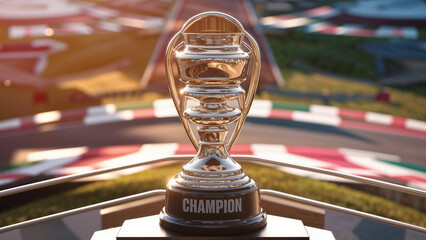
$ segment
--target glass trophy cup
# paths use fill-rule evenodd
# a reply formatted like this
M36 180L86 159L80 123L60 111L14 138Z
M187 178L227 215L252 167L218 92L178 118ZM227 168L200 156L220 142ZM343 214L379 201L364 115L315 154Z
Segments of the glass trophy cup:
M191 141L198 152L194 158L184 166L182 171L169 181L167 186L165 206L160 214L160 225L168 229L193 234L205 234L210 235L240 233L261 228L266 224L266 214L260 206L260 195L257 183L246 174L238 163L232 159L228 152L238 137L253 100L259 80L260 68L260 53L256 42L244 29L241 23L231 16L220 12L206 12L197 15L188 20L180 31L171 40L166 51L166 71L172 98L184 127ZM178 78L184 85L184 89L178 89L173 68L176 63ZM247 93L240 84L248 78L250 82ZM232 123L233 133L227 138L228 129ZM197 128L199 139L195 135L191 125Z

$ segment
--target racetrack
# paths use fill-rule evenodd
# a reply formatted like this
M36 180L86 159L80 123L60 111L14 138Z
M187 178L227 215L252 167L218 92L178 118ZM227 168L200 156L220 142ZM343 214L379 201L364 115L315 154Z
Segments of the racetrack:
M208 11L219 11L233 16L242 24L247 32L254 37L259 47L261 54L262 73L260 77L260 86L267 85L274 85L283 86L284 80L277 66L269 45L263 35L262 31L258 22L256 14L249 1L240 0L236 0L231 3L226 0L217 0L213 1L207 0L178 0L175 4L162 34L141 79L141 86L161 92L167 89L165 85L166 74L164 70L165 62L165 54L168 44L173 36L181 29L183 25L188 19L197 14Z
M36 129L28 129L6 134L0 135L0 163L6 163L13 159L19 160L18 152L28 150L51 149L83 146L94 147L117 145L176 142L177 143L190 143L178 118L167 118L165 119L145 119L85 126L80 124L65 126L56 129L54 124L46 125ZM400 156L404 162L425 166L425 153L426 139L389 133L368 131L357 129L338 127L282 120L248 118L248 119L236 144L247 144L258 143L309 146L329 148L347 148L378 152Z

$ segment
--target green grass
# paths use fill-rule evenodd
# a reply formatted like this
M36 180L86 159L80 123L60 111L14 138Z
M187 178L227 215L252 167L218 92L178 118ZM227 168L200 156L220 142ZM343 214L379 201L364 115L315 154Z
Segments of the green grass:
M282 35L268 35L267 37L276 58L280 66L287 68L292 67L293 61L297 59L316 67L329 71L355 77L373 80L378 79L378 74L375 69L374 64L375 58L373 55L363 51L360 46L365 43L377 41L383 41L383 39L361 37L328 35L307 33L297 30L288 30Z
M426 28L418 28L418 37L419 39L423 39L426 38Z
M325 95L341 93L350 95L357 94L369 95L373 96L379 91L379 87L366 83L346 81L336 77L327 76L315 73L306 73L292 69L283 69L283 74L286 80L285 90L304 92L312 92L321 93ZM377 112L397 116L408 118L412 118L426 121L426 98L420 94L411 92L404 89L389 88L390 96L390 103L363 100L342 102L330 101L329 105L343 108L356 109L356 110ZM308 104L324 104L319 100L314 100L308 99L284 97L264 92L260 94L262 98L280 101L287 101Z
M33 101L34 89L12 84L9 88L0 83L0 120L5 119L24 116L48 111L81 108L101 104L111 100L99 97L106 93L115 92L122 92L140 89L139 81L156 45L159 34L145 36L136 31L128 31L117 33L99 33L90 35L60 36L52 38L67 44L68 50L49 55L49 63L41 76L46 83L65 76L72 77L72 81L66 81L41 89L46 92L48 102L35 104ZM89 72L95 69L100 69L115 62L128 60L128 66L121 70L111 70L101 73ZM70 96L77 91L81 91L95 98L86 101L74 102L70 100Z
M21 161L23 162L14 162L6 164L0 164L0 172L1 172L17 168L26 166L33 165L39 163L39 161L29 162L25 162Z
M348 77L361 78L374 81L379 77L374 68L374 56L363 51L359 47L364 43L381 40L379 39L311 34L291 30L282 35L267 35L268 39L279 66L286 80L285 89L299 92L320 93L326 96L333 94L343 94L352 95L357 94L373 96L379 91L379 86L364 82L344 80ZM422 120L426 120L426 85L407 88L389 88L391 103L367 101L363 100L342 102L330 101L329 105L338 107L369 111ZM309 73L293 68L293 62L297 59L333 74L340 74L333 77L315 73ZM262 92L262 98L268 98L273 100L297 102L307 104L323 104L320 100L316 100L278 96Z
M21 206L6 210L0 213L0 225L3 226L51 214L97 203L108 200L154 189L164 189L167 181L181 169L181 163L154 169L112 180L91 183L47 197L35 200ZM252 164L244 164L243 166L246 172L258 182L261 188L266 189L272 189L313 199L342 206L422 226L426 226L426 215L410 208L399 205L381 198L330 183L305 178L289 174L270 168Z

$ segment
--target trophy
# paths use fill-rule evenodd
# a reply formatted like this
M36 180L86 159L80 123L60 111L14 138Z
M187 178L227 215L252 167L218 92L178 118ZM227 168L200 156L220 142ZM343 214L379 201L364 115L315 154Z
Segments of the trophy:
M232 159L228 152L238 137L253 100L259 80L260 68L260 53L256 42L244 29L241 23L231 16L220 12L204 12L189 19L178 33L171 40L166 51L166 71L171 95L186 132L194 146L198 151L196 155L167 185L165 206L160 214L160 225L168 229L188 233L214 235L240 233L261 228L266 224L266 214L260 206L260 195L257 183L246 174L238 163ZM175 62L179 79L185 87L178 89L173 69ZM247 93L240 85L250 73L251 77ZM233 132L227 139L227 133L232 123ZM199 139L194 134L194 125L198 131Z

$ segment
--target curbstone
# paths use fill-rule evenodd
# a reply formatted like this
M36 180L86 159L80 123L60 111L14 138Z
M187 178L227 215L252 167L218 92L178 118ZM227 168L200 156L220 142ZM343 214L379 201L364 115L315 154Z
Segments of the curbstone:
M426 137L426 122L418 120L392 116L391 115L373 112L366 112L329 106L319 105L306 105L266 100L254 100L248 116L258 118L269 118L303 122L332 126L356 128L367 130L413 135L422 137ZM175 107L171 99L161 99L150 102L137 102L113 104L109 104L98 106L94 106L83 109L78 109L46 112L20 118L16 118L0 121L0 133L35 127L43 124L76 120L85 125L91 125L114 122L148 118L163 118L178 117ZM361 120L362 122L346 120L347 119Z

